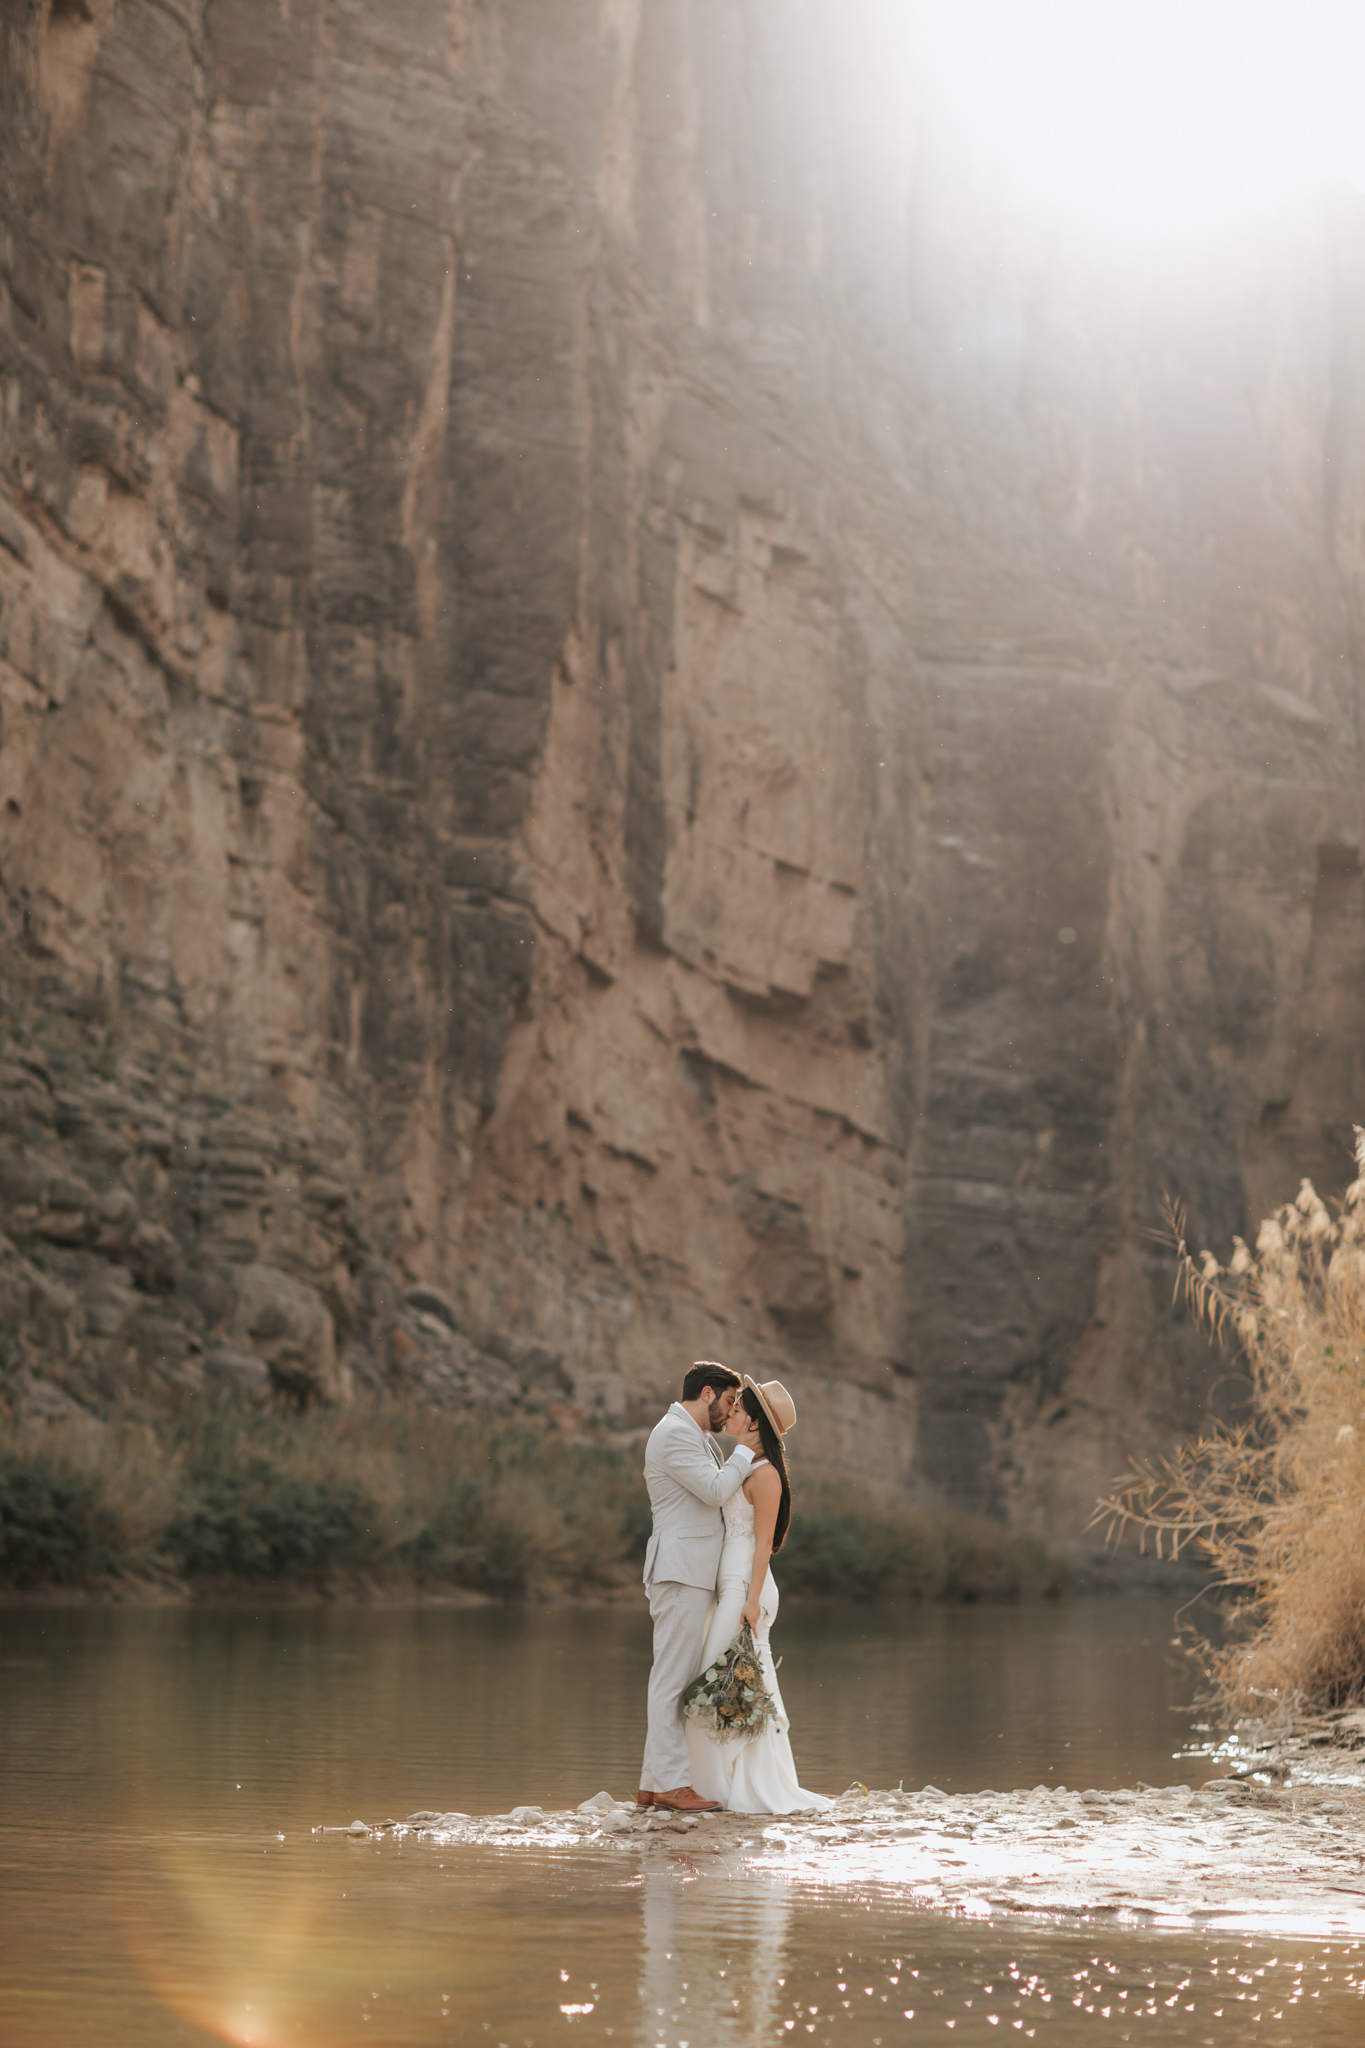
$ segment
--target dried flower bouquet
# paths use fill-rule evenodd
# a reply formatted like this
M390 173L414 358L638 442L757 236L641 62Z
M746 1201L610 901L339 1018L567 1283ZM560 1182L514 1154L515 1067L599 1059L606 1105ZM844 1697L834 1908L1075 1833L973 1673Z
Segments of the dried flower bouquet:
M681 1699L683 1715L697 1722L718 1740L750 1739L777 1717L777 1707L763 1680L761 1658L751 1628L745 1622L722 1658L715 1661L683 1691Z

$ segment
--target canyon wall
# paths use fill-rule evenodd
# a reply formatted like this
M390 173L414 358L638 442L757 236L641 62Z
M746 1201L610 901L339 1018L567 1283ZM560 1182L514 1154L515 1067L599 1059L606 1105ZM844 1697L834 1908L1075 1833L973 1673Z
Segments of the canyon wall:
M1365 581L1365 211L1351 193L1304 200L1234 247L1141 257L1050 237L956 155L880 0L501 0L13 0L0 17L0 1126L0 1375L20 1419L145 1410L197 1391L490 1404L640 1426L697 1356L784 1378L801 1406L797 1456L1076 1541L1108 1475L1198 1422L1224 1369L1171 1307L1162 1195L1218 1247L1311 1174L1326 1193L1350 1179L1350 1124L1365 1115L1365 949L1358 657Z

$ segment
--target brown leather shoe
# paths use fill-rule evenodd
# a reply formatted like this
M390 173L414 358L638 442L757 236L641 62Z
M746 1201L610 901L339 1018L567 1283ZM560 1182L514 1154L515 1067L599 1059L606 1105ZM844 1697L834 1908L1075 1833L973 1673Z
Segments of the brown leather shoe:
M643 1809L648 1808L655 1804L656 1796L652 1791L642 1789L637 1792L637 1807Z
M653 1804L658 1807L685 1814L720 1811L720 1802L704 1799L688 1785L674 1790L655 1794Z

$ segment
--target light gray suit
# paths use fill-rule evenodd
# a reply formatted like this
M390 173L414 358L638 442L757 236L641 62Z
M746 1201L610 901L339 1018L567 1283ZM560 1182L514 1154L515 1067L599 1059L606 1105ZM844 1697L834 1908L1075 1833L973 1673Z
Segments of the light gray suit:
M654 1655L648 1694L648 1727L640 1787L651 1792L673 1791L690 1783L690 1762L679 1703L681 1692L698 1673L724 1539L721 1507L737 1491L752 1468L752 1453L739 1446L725 1465L716 1445L677 1401L650 1434L644 1462L654 1520L643 1573L654 1624Z

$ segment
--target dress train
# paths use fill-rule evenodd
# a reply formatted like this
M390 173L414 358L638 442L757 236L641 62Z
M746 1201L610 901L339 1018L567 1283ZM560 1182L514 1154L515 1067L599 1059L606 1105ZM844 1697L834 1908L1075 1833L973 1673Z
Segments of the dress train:
M797 1777L786 1714L771 1650L770 1634L779 1606L778 1588L769 1569L760 1593L760 1619L754 1634L765 1684L777 1707L777 1718L753 1738L721 1741L689 1718L684 1724L692 1766L692 1787L704 1797L717 1800L727 1810L754 1814L825 1810L833 1801L801 1787ZM718 1598L707 1634L701 1666L702 1671L725 1653L739 1631L754 1557L754 1510L740 1490L725 1507L726 1537L718 1577Z

